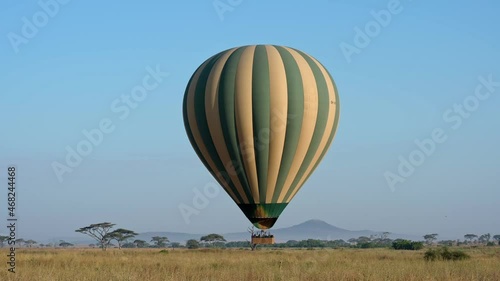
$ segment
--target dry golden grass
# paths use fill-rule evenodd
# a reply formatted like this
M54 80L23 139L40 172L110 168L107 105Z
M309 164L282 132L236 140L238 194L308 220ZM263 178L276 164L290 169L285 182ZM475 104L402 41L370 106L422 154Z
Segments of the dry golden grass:
M172 249L165 253L160 253L158 249L109 249L105 252L97 249L17 249L16 274L7 271L7 249L1 249L3 269L0 273L0 280L33 281L91 281L98 280L115 281L204 280L230 281L243 280L259 281L270 280L398 280L448 280L452 281L471 280L500 280L500 248L489 247L465 250L473 257L469 260L461 261L444 261L426 262L423 258L424 251L397 251L388 249L288 250L258 250L253 252L248 250L209 250L205 249L195 250Z

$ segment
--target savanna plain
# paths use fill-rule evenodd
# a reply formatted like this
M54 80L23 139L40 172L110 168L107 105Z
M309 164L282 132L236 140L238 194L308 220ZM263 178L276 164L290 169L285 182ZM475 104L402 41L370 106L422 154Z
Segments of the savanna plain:
M150 249L109 249L105 251L98 249L18 249L16 257L16 273L7 272L7 249L1 249L3 269L0 274L0 280L33 281L90 281L99 280L114 281L207 280L250 280L254 281L297 280L448 280L452 281L471 280L486 280L491 281L500 280L500 247L462 248L471 257L465 260L451 261L437 260L428 262L424 258L425 249L417 251L408 251L388 249L258 249L254 251L247 249L200 249L194 250L182 249L168 250Z

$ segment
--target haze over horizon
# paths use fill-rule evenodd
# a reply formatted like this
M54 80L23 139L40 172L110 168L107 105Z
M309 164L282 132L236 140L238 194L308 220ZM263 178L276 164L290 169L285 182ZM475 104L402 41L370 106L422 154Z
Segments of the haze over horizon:
M284 211L273 228L288 227L314 218L348 230L369 230L409 234L437 233L443 237L462 237L467 233L500 235L500 192L500 130L500 63L497 15L500 3L486 0L458 4L403 1L376 34L358 45L366 26L375 21L372 11L386 10L391 1L325 1L313 4L302 1L242 1L221 15L210 1L196 4L179 1L174 3L152 0L141 4L68 1L24 43L12 44L12 33L23 36L24 17L31 21L34 14L44 9L36 2L25 3L11 2L0 3L0 62L0 191L0 218L7 218L7 166L16 164L18 238L77 236L75 229L94 223L106 221L137 232L164 231L195 233L225 233L245 231L250 223L231 199L218 185L195 154L187 138L182 119L182 100L188 80L199 65L209 57L228 48L250 44L276 44L300 49L318 59L332 75L337 85L341 105L339 127L328 153L313 174ZM74 167L59 176L54 170L54 162L67 165L68 154L98 128L108 130L81 161L72 156ZM145 76L151 85L143 99L130 102L125 97L137 86L144 84ZM195 208L196 213L186 218L179 209ZM308 24L297 25L294 19L299 18ZM348 55L346 48L357 49Z
M341 239L345 241L351 238L357 238L363 236L369 237L374 236L378 237L386 231L363 229L350 230L330 224L322 220L313 219L279 228L273 228L270 231L275 237L279 241L315 239L326 240L337 240ZM190 239L194 239L198 240L201 236L210 234L210 232L181 232L166 229L168 230L152 230L144 232L139 231L137 236L133 239L140 239L148 241L154 236L167 236L171 242L179 242L183 243ZM81 244L88 244L93 242L93 239L79 233L75 233L67 236L62 236L58 235L47 237L29 237L40 243L56 242L62 240L72 243ZM218 232L228 241L245 241L249 235L247 229L243 229L236 232ZM423 241L423 234L409 233L394 233L388 232L389 239L408 239L418 241ZM447 236L438 236L439 240L454 240L458 239L463 240L462 236L451 237ZM119 228L118 225L113 228Z

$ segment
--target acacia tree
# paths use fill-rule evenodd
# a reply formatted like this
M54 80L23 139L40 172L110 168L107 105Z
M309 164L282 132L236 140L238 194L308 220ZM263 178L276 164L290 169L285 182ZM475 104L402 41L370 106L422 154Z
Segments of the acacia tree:
M153 242L155 246L160 248L165 247L166 247L169 240L167 237L163 236L154 236L153 238L152 236L151 242Z
M29 247L31 248L31 247L36 244L38 243L34 240L30 239L26 241L25 240L25 244Z
M0 247L4 247L4 243L9 239L9 236L1 236L0 234Z
M475 238L479 237L477 235L473 234L468 234L464 235L465 240L469 240L469 242L472 242Z
M107 234L106 235L109 240L116 240L118 245L118 247L120 250L124 242L126 242L126 240L134 237L139 234L131 230L130 230L119 228Z
M149 245L146 241L137 239L132 242L136 245L137 248L145 248L149 247Z
M480 243L488 244L487 243L489 242L491 237L490 233L485 234L481 235L478 239Z
M19 238L15 240L15 244L18 244L19 246L23 246L21 245L26 242L25 241L23 238Z
M368 237L364 236L361 236L357 238L357 243L367 243L371 242L372 239Z
M186 242L186 247L189 249L195 249L199 248L200 245L198 241L194 239L191 239Z
M497 241L500 246L500 234L496 234L498 235L494 235L493 238L496 242Z
M74 246L73 244L65 241L61 240L59 246L65 248L69 247Z
M428 245L432 245L437 238L438 234L434 233L435 234L427 234L422 237L426 240L426 242Z
M222 235L217 234L213 233L214 234L211 234L204 236L201 237L200 240L201 241L205 242L212 246L217 242L224 242L226 241Z
M75 230L75 232L77 232L85 234L91 237L97 241L99 246L101 247L101 249L105 251L106 249L109 245L111 241L110 236L109 238L108 234L111 230L115 224L113 224L108 222L104 222L102 223L92 224L88 226Z

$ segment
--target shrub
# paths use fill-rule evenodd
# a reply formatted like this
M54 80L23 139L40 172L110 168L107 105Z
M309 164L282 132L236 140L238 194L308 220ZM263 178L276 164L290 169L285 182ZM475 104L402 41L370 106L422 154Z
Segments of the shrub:
M425 252L424 257L425 260L429 261L433 261L439 258L437 257L439 256L436 250L430 249L429 250Z
M456 250L451 252L451 259L454 260L463 260L468 259L471 257L468 254L462 251Z
M423 248L424 246L422 242L418 242L407 240L397 239L399 240L395 240L392 244L392 248L398 250L419 250Z
M191 239L186 242L186 247L189 249L197 249L200 247L200 243L197 240Z
M454 250L450 251L447 247L443 247L443 248L434 249L430 249L426 251L424 255L424 259L428 261L443 260L454 260L452 261L469 259L470 257L468 254L462 251L458 250Z
M360 248L364 249L371 248L375 248L373 244L374 243L368 242L361 242L363 243L359 243L357 246Z

